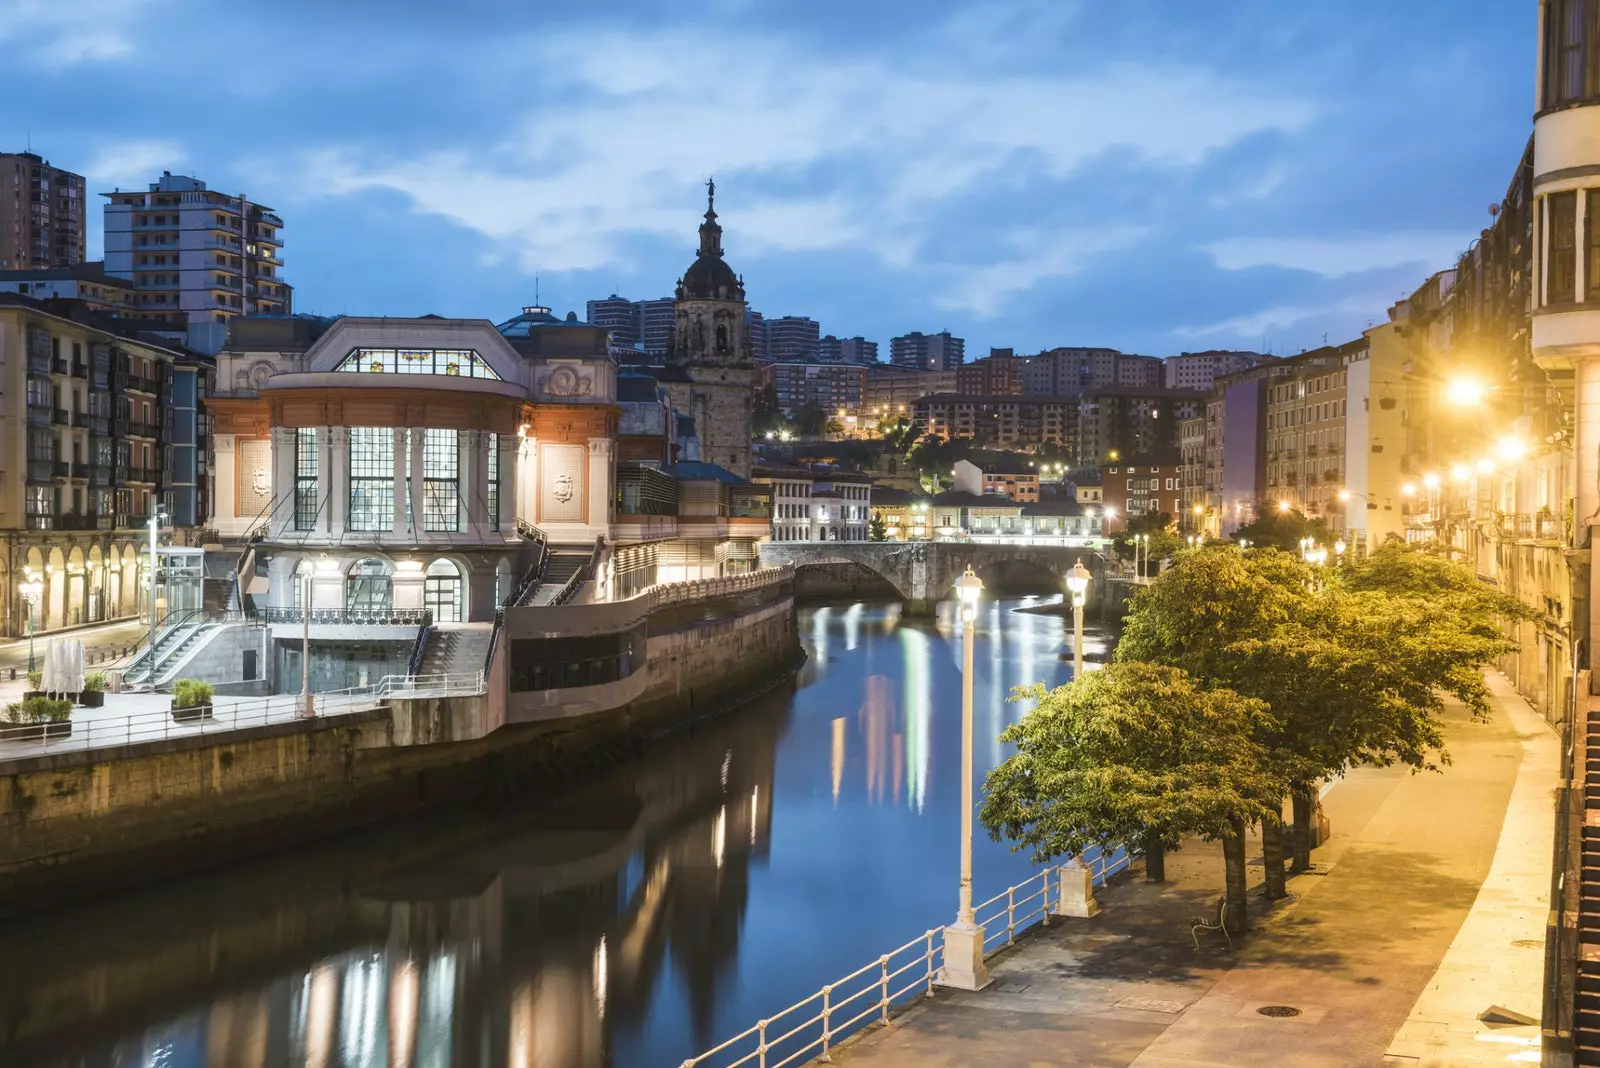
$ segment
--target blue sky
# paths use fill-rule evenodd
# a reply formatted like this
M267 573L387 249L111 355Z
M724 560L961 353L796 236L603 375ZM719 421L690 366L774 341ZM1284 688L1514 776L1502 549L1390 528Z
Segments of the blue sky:
M666 295L693 255L706 175L716 175L727 255L762 313L812 315L826 332L887 340L910 329L955 331L974 349L1089 344L1159 355L1211 347L1298 349L1351 337L1474 239L1505 190L1530 130L1535 11L1534 0L1204 0L917 0L702 0L697 4L515 0L235 0L0 0L0 147L33 149L90 177L93 191L142 186L169 168L274 206L286 220L286 271L300 311L510 317L534 292L560 312L615 291L638 299Z

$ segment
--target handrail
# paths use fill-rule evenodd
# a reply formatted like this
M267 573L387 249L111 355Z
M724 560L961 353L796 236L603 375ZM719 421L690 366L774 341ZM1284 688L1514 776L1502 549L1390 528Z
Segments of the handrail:
M311 608L309 612L309 622L313 624L397 626L430 626L433 622L433 612L428 609L328 609ZM301 608L290 606L268 606L258 610L259 617L269 623L302 623L307 613Z
M721 1068L755 1065L761 1068L779 1068L813 1057L826 1061L833 1044L874 1022L887 1023L891 1012L933 992L942 968L942 928L932 928L704 1052L683 1061L680 1068L696 1068L716 1057ZM1070 866L1052 866L977 905L973 911L986 929L985 955L990 954L989 944L1003 938L1005 947L1014 943L1016 932L1034 925L1050 925L1051 886L1056 888L1056 904L1060 905L1063 874ZM1097 853L1086 864L1096 885L1127 867L1132 860L1126 850L1118 849L1108 858ZM1005 925L990 935L986 927L1004 917ZM799 1020L797 1014L814 1005L812 1014ZM994 908L994 914L985 921L985 911Z
M408 674L414 676L418 674L424 657L429 636L435 632L430 624L419 627L408 661Z
M548 602L550 606L560 606L565 604L573 597L584 582L592 579L597 570L604 547L604 535L596 537L596 542L588 562L574 571L563 586Z

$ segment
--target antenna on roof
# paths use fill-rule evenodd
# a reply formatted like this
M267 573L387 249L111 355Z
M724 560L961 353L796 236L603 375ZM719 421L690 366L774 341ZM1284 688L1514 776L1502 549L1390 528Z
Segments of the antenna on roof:
M535 304L540 306L539 287L539 276L536 271L535 282Z

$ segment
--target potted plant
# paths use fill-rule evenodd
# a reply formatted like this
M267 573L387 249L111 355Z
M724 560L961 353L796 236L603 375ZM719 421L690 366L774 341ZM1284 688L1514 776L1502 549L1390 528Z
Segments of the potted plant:
M178 679L174 686L173 694L172 715L175 721L191 721L212 718L214 686L199 679Z
M105 673L101 672L88 673L84 678L83 689L79 696L79 702L82 706L94 708L103 707L107 680Z
M71 700L58 700L45 697L34 697L7 705L0 726L0 741L39 741L68 736L72 733L71 713L73 706Z
M27 674L28 688L23 694L23 701L45 696L41 689L42 683L42 670L29 670Z

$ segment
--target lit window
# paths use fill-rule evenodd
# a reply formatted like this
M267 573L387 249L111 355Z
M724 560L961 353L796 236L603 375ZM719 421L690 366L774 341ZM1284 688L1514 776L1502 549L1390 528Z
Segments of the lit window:
M349 474L350 479L349 528L353 531L384 531L392 529L394 520L394 430L386 427L351 427L350 433Z

